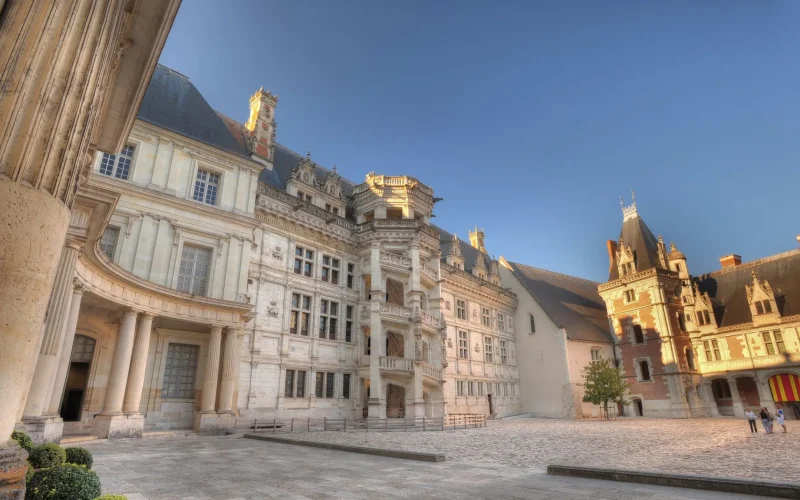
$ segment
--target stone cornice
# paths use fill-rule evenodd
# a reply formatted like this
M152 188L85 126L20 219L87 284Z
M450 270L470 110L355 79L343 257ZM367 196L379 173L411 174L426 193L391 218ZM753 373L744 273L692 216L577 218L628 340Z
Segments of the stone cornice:
M120 180L93 172L89 176L89 184L113 191L132 196L138 196L154 202L176 207L181 210L194 212L212 219L221 219L231 223L246 225L251 231L259 226L258 220L254 217L238 214L189 200L178 198L173 195L141 187L131 182Z
M446 287L450 284L466 290L470 293L478 294L513 308L517 308L517 296L512 292L489 282L476 277L471 274L459 269L444 262L440 262L441 275Z
M752 331L768 330L772 328L776 328L780 326L787 325L794 323L800 323L800 315L792 315L794 316L781 317L777 322L768 324L761 325L751 322L727 326L720 328L715 328L702 332L697 338L711 337L717 334L728 333L748 333Z
M678 274L679 273L658 268L651 268L644 271L623 277L616 280L598 284L598 291L603 292L617 287L626 285L645 279L658 276L679 280Z

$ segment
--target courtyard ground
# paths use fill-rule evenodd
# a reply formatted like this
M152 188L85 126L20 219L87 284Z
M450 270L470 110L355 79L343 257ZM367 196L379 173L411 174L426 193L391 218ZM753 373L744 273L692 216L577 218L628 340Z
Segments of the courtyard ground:
M452 499L470 498L569 499L669 499L684 498L711 499L756 498L747 496L604 481L548 476L543 472L548 463L575 464L789 480L796 479L800 426L789 428L790 434L750 436L746 421L727 419L677 421L642 419L621 420L613 422L523 419L490 422L486 428L435 432L351 433L340 432L292 434L292 438L343 442L348 444L445 453L447 460L442 463L428 463L244 439L236 436L90 443L83 444L95 454L95 469L101 477L104 492L126 494L130 500L334 499L423 498Z

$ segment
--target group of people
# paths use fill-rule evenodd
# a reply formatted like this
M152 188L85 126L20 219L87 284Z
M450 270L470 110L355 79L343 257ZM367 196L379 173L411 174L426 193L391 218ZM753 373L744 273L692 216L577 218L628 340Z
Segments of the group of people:
M756 419L760 418L764 429L766 433L773 433L773 418L769 411L763 406L758 414L757 414L750 409L752 408L747 408L745 415L749 423L751 433L758 433ZM776 416L778 425L782 427L784 433L788 432L785 425L785 417L782 405L776 404Z

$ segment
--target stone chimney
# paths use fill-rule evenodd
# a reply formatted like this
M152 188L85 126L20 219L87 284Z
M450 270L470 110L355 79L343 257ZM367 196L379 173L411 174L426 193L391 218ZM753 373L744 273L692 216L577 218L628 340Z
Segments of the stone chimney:
M274 153L274 146L275 130L276 124L274 120L274 112L278 97L269 91L264 91L262 86L250 99L250 115L245 127L248 137L248 145L250 153L255 158L272 162Z
M469 236L471 245L480 251L485 253L485 234L483 229L479 230L478 231L477 226L474 231L469 231Z
M617 251L618 245L616 241L612 240L607 240L607 248L609 260L609 273L615 265L615 259Z
M734 267L741 265L741 256L734 254L730 254L719 259L722 268Z

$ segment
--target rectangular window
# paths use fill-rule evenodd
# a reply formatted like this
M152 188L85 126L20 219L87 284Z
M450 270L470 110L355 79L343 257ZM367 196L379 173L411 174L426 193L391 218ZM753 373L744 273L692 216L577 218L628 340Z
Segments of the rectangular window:
M317 372L316 377L316 381L315 394L317 398L334 398L335 373Z
M198 360L199 346L185 344L169 343L162 387L162 398L178 398L189 399L194 398L195 378Z
M297 378L295 392L295 398L306 398L306 388L305 390L306 383L306 379L307 371L297 371Z
M466 311L466 305L465 301L461 300L456 300L456 306L457 318L460 319L464 320L467 318Z
M488 337L484 337L484 361L489 363L493 362L493 338L486 336Z
M287 369L285 379L285 390L284 394L286 398L294 398L294 388L295 374L295 370L291 370Z
M503 314L498 313L497 316L497 326L498 330L503 331L505 331L505 318Z
M352 343L353 320L353 316L354 306L346 305L345 338L345 342Z
M312 195L304 193L304 192L298 190L297 193L297 197L306 202L312 205L313 199Z
M290 320L290 333L308 336L311 310L311 297L309 296L293 293L292 296Z
M482 308L482 322L483 326L490 327L491 327L491 321L490 310L487 308Z
M457 388L457 396L464 396L465 394L464 386L465 382L463 381L458 381L456 382Z
M624 295L624 299L626 303L628 303L635 302L636 298L635 297L635 291L633 290L625 290Z
M212 258L210 249L183 244L181 259L178 274L177 289L195 295L205 296L207 287L208 276Z
M296 274L311 277L313 276L314 252L310 250L300 247L295 247L294 273Z
M698 319L698 323L701 327L703 325L710 324L710 315L708 311L706 310L702 310L704 311L698 311L697 314Z
M786 353L785 344L780 331L773 331L772 333L768 332L762 332L762 336L767 350L767 355L782 354Z
M325 282L329 282L335 285L339 285L340 265L340 260L323 254L322 262L321 279Z
M720 360L721 358L721 354L718 342L717 340L713 340L711 341L713 353L716 360Z
M318 398L322 398L324 394L324 382L325 372L316 372L315 389L315 396Z
M193 200L212 205L216 205L217 194L219 187L220 175L215 173L199 169L198 168L193 194Z
M477 395L479 396L483 396L484 394L484 382L477 382Z
M598 349L591 349L591 360L594 361L599 361L601 358L600 350Z
M394 208L388 207L386 210L386 218L389 219L402 219L403 215L403 209L401 208Z
M533 314L531 314L529 315L530 325L530 333L535 333L536 329L535 324L535 318Z
M468 384L468 396L474 396L475 394L475 382L471 381L469 381Z
M782 337L782 333L779 331L773 331L773 337L776 344L777 351L780 355L786 353L784 341Z
M499 343L499 351L501 364L507 364L508 360L507 355L507 342L504 340L500 340Z
M335 373L326 373L326 398L334 398L335 382Z
M355 266L354 264L348 262L347 267L347 280L346 284L347 288L352 289L354 288Z
M336 340L338 323L338 303L324 299L322 299L320 309L319 338L332 340Z
M342 387L342 396L345 400L350 398L350 388L351 374L345 373L343 374Z
M459 343L459 358L464 359L468 359L469 357L468 332L464 331L458 331Z
M119 228L108 226L110 227L106 227L101 238L100 242L100 246L103 252L107 255L109 259L113 260L118 239L119 233Z
M99 172L104 175L111 176L121 179L127 180L129 176L131 164L135 149L134 146L126 145L121 153L114 155L103 153L101 160L100 168Z

